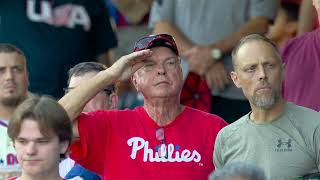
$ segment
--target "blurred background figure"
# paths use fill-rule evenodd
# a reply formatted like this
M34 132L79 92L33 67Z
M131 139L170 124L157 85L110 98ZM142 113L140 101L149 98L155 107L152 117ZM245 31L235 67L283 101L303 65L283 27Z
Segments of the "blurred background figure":
M266 180L266 178L264 172L259 168L253 165L242 162L233 162L226 165L221 169L216 169L210 177L209 179L212 180Z
M309 32L313 30L319 26L317 15L317 13L315 9L312 4L312 0L292 0L290 1L300 2L300 7L298 23L298 30L297 34L300 35L305 34L303 33ZM291 0L286 0L289 1Z
M72 68L70 69L68 73L69 77L68 82L68 86L69 87L65 88L65 93L66 93L73 89L82 83L84 83L88 80L94 76L99 72L104 70L108 67L100 63L94 62L84 62L76 65ZM116 93L116 90L115 85L110 85L112 86L107 86L103 91L99 93L87 103L83 110L84 112L88 112L106 109L116 109L118 105L118 97Z
M17 160L16 156L16 152L12 144L11 140L7 134L8 125L11 118L14 112L20 103L26 99L28 95L28 84L29 84L26 58L23 52L18 48L10 44L0 44L0 180L5 179L14 174L20 173L20 167Z
M104 0L107 5L109 13L112 19L112 24L118 28L125 28L129 26L137 26L144 25L148 22L150 9L153 0Z
M316 98L318 93L320 90L319 72L320 70L320 29L319 27L311 32L309 32L304 34L296 38L289 40L281 50L281 56L285 65L285 73L282 92L284 99L299 105L313 109L320 112L320 101ZM313 4L318 14L318 18L320 15L320 0L313 0Z
M267 37L276 43L278 47L281 47L285 42L291 38L295 37L297 33L299 10L300 4L299 4L292 2L288 2L282 1L275 20L273 25L269 26L269 30L267 34Z
M67 93L81 84L85 83L99 72L104 70L108 67L100 63L94 62L84 62L76 65L69 70L68 75L69 76L68 81L68 87L64 89L66 94ZM118 105L118 97L116 91L115 85L110 85L105 88L89 101L84 107L83 112L90 112L100 110L112 109L116 109ZM68 158L60 163L59 171L61 176L70 179L78 176L84 179L93 180L101 180L101 177L88 170L84 168L80 165L75 163L72 159Z
M30 0L22 1L2 0L0 8L1 25L0 42L9 43L16 45L24 51L29 62L28 66L31 71L29 72L30 84L30 91L41 94L47 94L60 98L63 94L63 89L66 85L67 75L67 71L77 63L93 59L97 59L104 64L109 64L112 58L110 53L112 48L116 47L117 43L116 37L110 25L108 12L103 0L90 1L76 0L57 0L53 1L41 0Z

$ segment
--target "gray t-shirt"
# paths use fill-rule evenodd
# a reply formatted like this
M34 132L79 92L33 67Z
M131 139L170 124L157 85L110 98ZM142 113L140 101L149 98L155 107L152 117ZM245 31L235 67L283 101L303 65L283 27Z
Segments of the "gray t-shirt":
M204 45L210 44L224 38L234 32L252 18L259 16L267 17L268 19L273 20L276 15L278 4L278 0L161 0L161 6L155 0L151 10L150 21L149 23L150 27L154 27L155 22L162 20L168 21L176 26L180 32L181 32L195 44ZM240 89L236 88L232 82L222 91L213 91L213 94L223 97L233 99L239 99L244 100L246 99ZM229 53L224 56L223 61L229 73L232 68L231 54Z
M319 172L320 134L320 114L316 111L289 103L287 103L283 114L277 119L270 123L262 124L256 124L248 118L250 113L244 116L237 121L221 130L218 135L215 143L214 158L214 163L217 168L221 168L226 164L235 161L243 161L257 165L264 170L268 179L272 180L291 179L312 173Z

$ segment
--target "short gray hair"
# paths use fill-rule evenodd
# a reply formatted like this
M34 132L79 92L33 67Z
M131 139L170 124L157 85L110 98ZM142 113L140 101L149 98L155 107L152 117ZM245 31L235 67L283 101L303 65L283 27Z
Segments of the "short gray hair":
M73 76L81 76L87 73L92 72L99 72L104 70L108 68L104 65L100 63L94 62L82 62L75 65L75 66L70 69L69 68L68 75L68 83L70 82L70 78Z
M239 50L244 44L254 41L260 41L265 42L270 45L273 49L275 53L279 60L281 59L280 57L280 53L278 49L276 44L274 42L263 35L259 34L250 34L240 39L239 41L233 49L232 52L232 60L233 68L235 68L235 63L237 54Z
M93 72L97 72L103 71L107 69L107 68L108 67L103 64L96 62L82 62L77 64L68 71L68 85L70 82L70 80L72 76L81 76L87 73ZM112 84L107 87L111 92L115 92L116 91L115 84Z
M233 162L226 165L221 169L218 169L214 171L210 178L210 180L223 180L228 177L242 177L246 179L247 180L266 180L265 174L264 173L262 169L258 168L258 167L247 163L241 162Z

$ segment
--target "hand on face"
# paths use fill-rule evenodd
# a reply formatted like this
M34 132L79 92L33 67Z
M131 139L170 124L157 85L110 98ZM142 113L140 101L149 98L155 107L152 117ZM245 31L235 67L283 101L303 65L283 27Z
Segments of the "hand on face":
M109 68L108 67L108 72L114 77L115 81L115 82L120 81L124 81L129 79L132 75L135 72L143 66L144 64L145 59L152 55L152 51L149 49L145 49L147 50L137 51L139 52L134 52L130 54L123 56L119 59Z
M208 68L209 67L213 64L214 60L212 58L211 54L211 50L209 47L205 46L196 46L194 47L182 54L182 56L186 58L188 60L190 71L194 72L199 75L204 75Z

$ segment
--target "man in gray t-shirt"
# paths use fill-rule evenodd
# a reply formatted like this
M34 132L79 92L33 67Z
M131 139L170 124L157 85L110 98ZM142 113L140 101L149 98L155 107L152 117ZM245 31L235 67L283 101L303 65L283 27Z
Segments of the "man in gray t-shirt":
M271 180L292 179L319 172L320 154L320 114L316 111L289 103L284 100L280 94L284 71L284 66L282 65L279 53L275 45L268 39L260 35L254 34L242 38L232 53L234 70L231 73L231 77L236 86L242 89L250 104L252 111L235 122L220 131L215 143L214 158L214 163L217 168L221 168L228 163L236 161L245 161L249 163L257 165L265 171L267 178Z
M250 107L242 92L231 83L228 75L232 68L231 57L230 52L238 40L245 35L253 33L265 33L268 29L268 25L274 18L277 12L277 8L279 4L278 0L198 0L156 0L152 6L150 20L150 26L154 28L154 33L169 33L175 37L181 56L188 61L190 71L205 77L206 81L212 92L213 97L211 113L218 115L230 123L239 118L250 110Z

